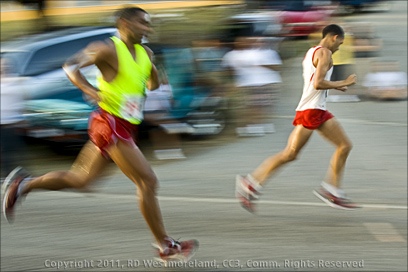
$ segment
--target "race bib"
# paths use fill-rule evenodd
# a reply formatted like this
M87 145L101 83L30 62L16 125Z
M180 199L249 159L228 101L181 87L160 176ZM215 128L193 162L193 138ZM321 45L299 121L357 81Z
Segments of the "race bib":
M128 120L131 119L142 120L143 118L143 113L145 98L144 96L128 96L124 98L121 108L121 114L123 118Z

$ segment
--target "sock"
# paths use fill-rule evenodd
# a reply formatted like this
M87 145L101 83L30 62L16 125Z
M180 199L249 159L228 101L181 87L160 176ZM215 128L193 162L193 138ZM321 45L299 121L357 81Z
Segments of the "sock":
M249 175L248 173L247 178L252 184L255 189L255 190L260 191L262 189L262 185L250 174Z
M34 178L28 177L27 177L23 179L23 182L22 180L18 187L17 194L18 197L22 195L23 190L29 181L30 181Z
M345 194L343 190L335 187L335 186L332 185L327 183L328 182L322 182L321 185L323 188L333 195L340 198L344 198L345 196Z

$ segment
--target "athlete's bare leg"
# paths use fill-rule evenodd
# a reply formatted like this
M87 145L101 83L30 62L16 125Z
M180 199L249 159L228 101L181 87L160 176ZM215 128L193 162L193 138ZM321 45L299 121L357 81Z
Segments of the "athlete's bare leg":
M51 190L59 190L71 188L76 189L84 188L97 178L103 171L109 162L101 153L97 147L92 142L88 141L82 149L69 171L53 171L41 176L35 178L29 181L24 188L23 193L27 193L34 189Z
M318 130L318 131L323 137L336 146L336 149L331 159L329 168L327 174L326 178L326 182L336 187L336 188L340 188L341 184L341 179L343 175L346 162L348 156L352 148L352 144L339 122L335 118L331 118L322 125Z
M163 244L164 240L167 236L164 225L158 201L156 197L156 194L158 186L158 181L156 176L151 167L138 147L134 144L131 145L118 140L118 143L109 148L108 152L112 160L117 164L124 174L136 184L138 189L139 203L141 212L145 219L159 245Z
M307 129L300 125L297 125L289 136L288 141L286 148L282 151L273 156L271 156L266 159L251 173L252 177L256 180L262 185L266 182L268 178L272 175L282 166L287 163L296 159L299 153L304 146L308 141L314 130Z

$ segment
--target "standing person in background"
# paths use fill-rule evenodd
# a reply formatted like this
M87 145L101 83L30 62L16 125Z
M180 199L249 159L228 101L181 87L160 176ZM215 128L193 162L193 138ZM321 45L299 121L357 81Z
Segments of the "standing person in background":
M23 5L28 5L35 4L36 8L36 9L38 12L39 16L44 16L44 14L46 7L46 0L17 0L17 2L19 2Z
M272 49L270 44L268 44L261 38L254 38L253 45L256 53L257 65L252 68L253 78L253 87L249 97L250 97L249 106L253 112L252 116L254 124L263 128L265 133L271 133L275 132L275 129L271 119L272 119L273 111L275 105L282 80L279 70L281 69L282 61L278 52Z
M158 244L158 255L164 261L175 259L188 260L198 247L198 241L192 240L179 242L168 236L165 229L158 201L156 197L158 182L157 178L150 165L134 142L135 135L143 117L143 108L146 87L150 90L156 89L159 85L157 69L152 62L153 52L147 47L141 44L142 38L151 31L149 14L142 9L135 7L123 8L118 12L116 22L120 37L112 37L108 40L92 43L65 63L64 68L70 80L80 89L98 103L99 109L92 113L90 118L89 131L90 140L84 147L70 170L66 171L54 171L39 177L32 178L21 168L17 168L9 174L4 183L5 195L4 193L3 212L5 217L8 221L13 219L15 203L33 190L59 190L71 188L76 189L84 188L92 182L96 180L106 167L110 160L116 163L122 171L137 187L140 209L146 221ZM98 89L91 85L81 73L80 68L95 64L102 74L98 79Z
M209 39L207 40L197 40L192 42L193 48L193 52L195 68L197 72L196 79L195 79L198 85L205 88L209 90L212 95L224 97L224 88L220 87L223 85L223 80L222 76L223 68L221 64L223 56L227 53L228 49L217 39Z
M302 97L296 109L296 115L293 122L294 129L289 137L286 148L279 153L266 159L250 174L236 177L236 195L242 206L253 213L254 209L254 201L259 198L260 191L265 184L268 178L284 165L296 159L299 153L308 141L315 130L331 143L335 145L336 149L332 157L326 178L321 184L321 188L313 192L316 196L332 207L351 210L359 207L345 196L344 190L340 189L341 181L347 158L352 148L352 144L340 124L326 108L326 97L329 89L335 89L346 92L348 86L355 84L357 78L355 74L350 75L346 79L338 81L330 81L333 65L332 54L337 51L344 40L344 31L340 26L332 24L325 27L322 32L322 38L317 46L310 48L303 59L303 72L304 84Z
M155 158L160 160L173 159L184 159L186 158L183 152L182 147L181 133L184 131L176 127L181 124L176 120L171 117L171 112L173 101L173 91L163 67L159 71L160 85L156 90L147 93L144 111L145 121L154 127L149 128L149 137L153 145ZM175 131L166 130L166 125L175 126Z
M344 41L341 47L332 57L333 61L333 72L331 77L331 81L338 81L343 79L354 72L355 59L354 54L354 38L352 33L346 31L345 34Z
M18 0L16 1L25 6L29 6L31 10L30 6L34 5L38 15L37 21L35 22L37 30L41 30L42 31L46 30L51 27L48 16L46 14L46 10L48 6L48 0Z
M232 100L232 104L236 126L236 132L238 136L259 136L269 132L274 132L273 124L264 124L270 118L275 89L275 84L281 82L281 78L277 70L282 63L280 58L275 50L262 48L259 38L245 37L239 37L235 40L234 49L228 52L224 55L222 63L223 67L231 73L235 83L235 91Z

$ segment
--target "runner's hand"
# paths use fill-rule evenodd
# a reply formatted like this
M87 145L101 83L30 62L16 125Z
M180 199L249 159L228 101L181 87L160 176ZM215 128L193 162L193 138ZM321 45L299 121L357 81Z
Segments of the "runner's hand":
M345 78L346 85L348 86L356 84L357 80L357 75L355 74L351 74L353 75L348 76L346 80Z
M334 88L337 90L345 92L348 88L347 86L343 86L345 87Z

